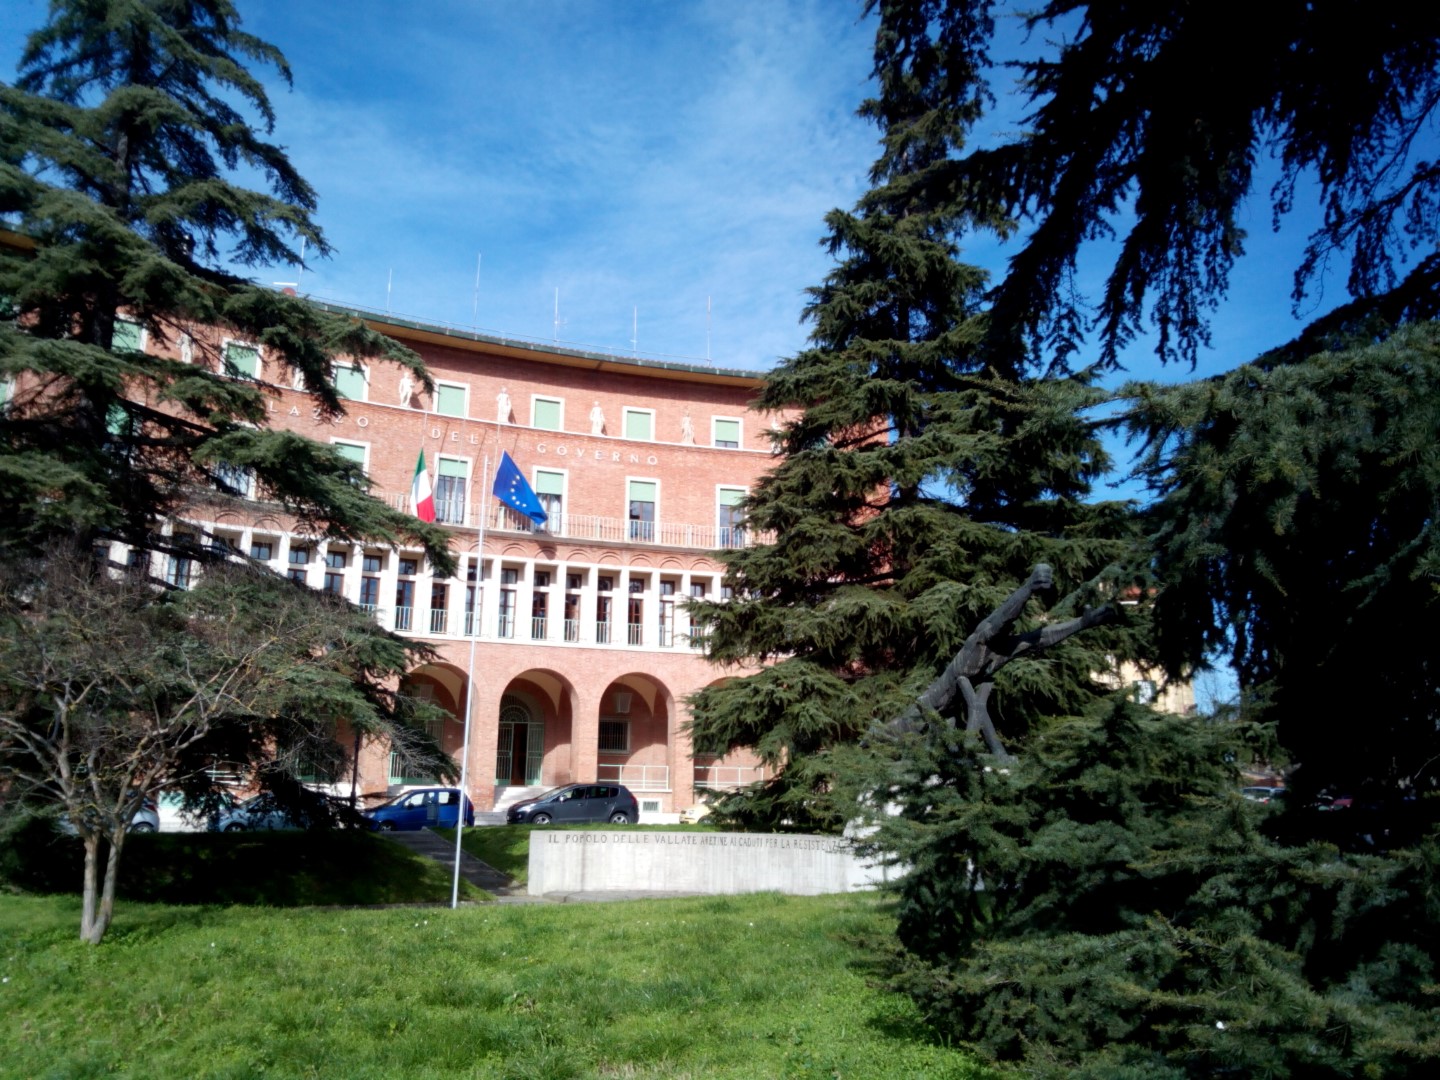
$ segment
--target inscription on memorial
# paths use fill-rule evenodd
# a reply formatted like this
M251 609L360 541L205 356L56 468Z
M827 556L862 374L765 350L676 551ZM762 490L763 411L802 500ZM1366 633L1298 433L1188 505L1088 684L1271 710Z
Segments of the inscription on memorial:
M607 844L615 845L636 844L659 846L720 847L783 850L804 850L840 853L849 851L849 844L838 838L805 836L726 834L700 834L653 832L539 833L547 843L588 845Z

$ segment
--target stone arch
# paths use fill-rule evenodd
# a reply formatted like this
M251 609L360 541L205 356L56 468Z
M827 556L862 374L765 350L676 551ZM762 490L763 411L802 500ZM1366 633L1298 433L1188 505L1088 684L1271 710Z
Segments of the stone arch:
M463 741L463 723L467 701L468 684L465 672L453 664L437 662L423 665L408 672L402 680L401 689L432 702L449 714L440 737L442 748L457 760Z
M493 766L495 787L550 787L569 782L573 776L573 733L576 690L567 678L552 669L532 668L518 673L507 682L502 692L495 719L498 729L496 754Z
M597 730L597 780L623 783L639 796L645 792L670 792L675 772L673 727L676 719L675 696L666 684L648 672L630 672L612 679L601 694Z

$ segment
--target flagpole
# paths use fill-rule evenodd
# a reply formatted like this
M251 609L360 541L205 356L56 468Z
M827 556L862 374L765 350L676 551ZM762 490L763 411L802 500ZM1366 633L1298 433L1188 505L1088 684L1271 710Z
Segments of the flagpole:
M487 451L482 468L481 500L476 500L477 526L477 547L475 569L475 583L471 594L469 635L470 641L467 677L466 710L462 742L461 800L457 820L451 907L457 909L462 847L461 840L464 824L466 803L469 799L468 788L468 761L472 719L476 694L474 681L476 648L481 612L481 593L486 504L482 501L489 470L489 456Z

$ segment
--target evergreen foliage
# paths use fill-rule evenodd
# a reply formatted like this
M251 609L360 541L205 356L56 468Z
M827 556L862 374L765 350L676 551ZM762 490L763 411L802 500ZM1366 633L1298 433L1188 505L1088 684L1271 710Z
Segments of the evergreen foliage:
M1093 328L1106 364L1153 325L1158 355L1191 363L1209 340L1208 315L1224 295L1235 259L1243 254L1248 201L1265 157L1277 159L1281 172L1268 198L1275 224L1315 185L1324 216L1294 277L1297 306L1328 265L1348 263L1351 303L1326 323L1378 316L1391 323L1434 316L1440 289L1440 255L1433 244L1440 207L1440 162L1418 149L1440 106L1440 12L1432 5L1368 4L1353 0L1278 0L1257 20L1253 6L1231 0L1189 4L1123 4L1052 0L1025 14L1028 52L1014 63L1033 109L1023 123L1025 134L944 164L931 180L955 199L1024 224L1025 234L991 296L991 346L1004 352L1023 340L1061 365L1073 358ZM993 0L907 4L932 17L937 39L992 15ZM1093 309L1077 274L1080 250L1095 240L1116 240L1115 253ZM989 59L983 42L974 52L979 64Z
M1164 586L1154 607L1160 657L1174 669L1225 652L1256 707L1277 724L1281 743L1300 767L1290 783L1306 790L1396 798L1407 788L1433 789L1440 781L1440 738L1435 721L1440 682L1431 634L1439 610L1440 540L1436 518L1440 487L1436 434L1440 429L1440 325L1422 322L1383 339L1285 364L1267 357L1216 378L1178 387L1131 385L1128 423L1146 445L1141 469L1159 496L1149 513L1156 542L1156 571Z
M336 356L398 363L432 386L418 356L352 319L321 311L300 298L257 286L226 268L297 262L294 244L323 257L330 249L312 219L316 196L269 135L275 119L267 94L247 63L273 66L288 82L289 70L276 48L244 32L230 0L54 0L48 23L28 40L14 85L0 84L0 293L6 299L0 351L0 558L17 568L5 579L6 681L0 712L0 792L56 801L87 843L85 939L98 942L108 924L116 866L138 800L173 785L203 799L211 784L199 761L249 762L266 787L300 800L300 762L337 761L336 722L437 763L438 750L406 722L415 710L392 686L424 652L380 631L371 619L284 580L226 567L240 557L192 530L165 535L161 526L190 507L221 507L250 488L302 532L334 539L423 546L438 574L454 572L446 534L368 495L364 474L329 447L265 426L271 387L230 365L223 337L259 346L275 382L305 386L321 419L344 412L332 371ZM112 581L119 568L93 571L90 552L108 540L208 565L194 594L172 597L156 582ZM193 362L170 361L115 333L122 317ZM80 627L75 616L95 603L112 619ZM230 626L254 636L248 647L217 635ZM124 654L118 645L150 641L154 656ZM110 844L104 884L96 894L102 840ZM251 688L243 705L223 691L234 684ZM257 177L267 190L249 190L232 177ZM117 654L106 654L105 633L116 634Z
M1277 808L1240 799L1233 761L1246 740L1266 740L1259 728L1169 717L1120 699L1037 735L1008 769L976 767L974 752L942 728L906 743L906 771L894 791L904 815L885 819L873 842L883 850L903 852L911 869L899 883L901 943L892 982L913 995L935 1027L999 1060L1021 1061L1028 1075L1070 1077L1334 1076L1414 1074L1440 1057L1440 1003L1433 992L1440 946L1434 888L1440 852L1433 840L1394 855L1345 854L1325 843L1280 844L1266 834Z
M1088 413L1105 399L1086 373L1064 378L1027 377L1022 357L988 363L981 358L983 273L959 260L957 236L969 223L965 206L936 198L927 178L958 152L980 105L971 53L991 30L987 19L951 21L943 37L930 38L932 4L885 3L874 49L878 94L859 109L881 126L882 152L872 170L873 187L852 212L832 211L826 243L838 261L807 307L812 346L769 372L757 405L789 417L775 434L781 461L751 492L744 506L747 528L774 541L725 554L731 601L699 606L710 657L723 663L769 665L757 674L711 686L692 699L691 735L700 754L752 746L779 775L763 788L720 803L722 814L771 827L839 828L854 811L831 752L900 714L945 666L975 627L1041 562L1052 565L1063 600L1053 614L1073 612L1100 593L1098 577L1124 559L1129 519L1125 506L1088 502L1107 461ZM998 715L1002 738L1018 738L1037 718L1079 711L1101 689L1092 681L1121 646L1115 632L1074 639L1042 658L1018 660L1001 674ZM1037 604L1016 629L1038 625Z
M215 343L197 334L192 365L113 345L117 316L138 320L154 340L176 346L191 329L207 328L260 345L285 378L303 379L321 416L343 412L331 371L335 356L375 357L405 365L430 385L417 356L355 320L320 311L304 300L253 284L222 268L222 258L241 266L295 262L294 242L323 257L330 249L311 217L316 197L279 147L265 140L275 117L264 88L243 64L247 60L275 66L288 82L289 70L277 49L243 32L229 0L64 0L27 43L15 85L0 85L0 217L17 231L0 242L0 294L8 298L10 320L0 324L0 380L25 375L0 418L0 545L37 550L56 535L113 537L144 546L159 519L206 490L233 493L236 475L252 474L264 493L318 531L340 538L422 542L438 568L453 566L443 533L355 492L364 477L335 453L266 429L266 387L227 375ZM241 169L265 179L270 193L246 189L228 178Z

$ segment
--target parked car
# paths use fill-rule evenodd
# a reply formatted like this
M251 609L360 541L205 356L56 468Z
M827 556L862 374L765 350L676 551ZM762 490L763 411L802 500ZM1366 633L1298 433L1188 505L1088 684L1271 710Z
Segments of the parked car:
M427 788L404 792L383 805L364 812L372 828L383 831L416 830L427 828L452 828L456 826L461 795L458 788ZM467 797L465 801L465 826L474 826L474 806Z
M529 824L536 825L605 822L616 824L634 824L638 822L638 804L634 795L624 786L607 784L571 784L551 790L533 799L520 802L509 808L506 819L509 824Z
M282 808L271 793L261 793L221 811L212 818L209 830L222 832L255 831L298 830L308 827L308 819L298 812Z
M1283 797L1285 789L1265 786L1248 786L1240 788L1242 796L1249 800L1267 804L1274 799Z
M159 831L160 823L156 801L147 797L131 819L130 833L154 833ZM61 816L57 822L57 826L65 835L78 836L78 830L68 818Z

